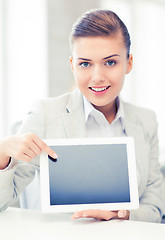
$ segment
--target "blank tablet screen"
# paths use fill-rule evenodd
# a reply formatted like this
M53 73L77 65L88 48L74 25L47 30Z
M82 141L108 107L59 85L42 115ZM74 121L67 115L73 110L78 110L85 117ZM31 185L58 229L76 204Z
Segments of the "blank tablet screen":
M53 162L44 151L42 152L40 160L40 176L41 198L41 207L43 212L71 212L89 209L115 210L124 209L137 209L139 206L139 202L137 181L136 174L136 164L134 142L133 138L129 137L121 137L117 138L84 138L78 139L74 138L70 139L48 139L44 140L58 155L57 161Z
M57 161L48 160L50 191L50 205L87 204L107 203L130 202L129 176L128 171L127 148L126 144L103 144L97 145L82 145L50 146L58 155Z

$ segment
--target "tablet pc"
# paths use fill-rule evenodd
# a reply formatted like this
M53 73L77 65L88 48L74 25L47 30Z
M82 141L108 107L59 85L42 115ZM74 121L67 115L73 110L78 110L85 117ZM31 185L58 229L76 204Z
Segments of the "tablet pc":
M50 159L47 154L43 152L40 159L40 174L41 196L41 208L43 212L71 212L89 209L117 210L124 209L128 210L138 208L139 204L137 183L136 174L136 167L134 143L133 138L129 137L117 137L113 138L98 138L66 139L44 140L57 154L59 158L55 162Z

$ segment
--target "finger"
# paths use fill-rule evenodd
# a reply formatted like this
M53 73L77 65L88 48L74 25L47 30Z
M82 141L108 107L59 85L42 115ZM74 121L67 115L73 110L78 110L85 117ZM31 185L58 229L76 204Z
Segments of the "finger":
M25 154L28 156L32 159L36 158L37 156L37 155L34 151L29 148L25 148L27 149L24 151L24 155Z
M31 157L26 154L25 153L22 159L22 160L26 162L29 162L33 159Z
M20 161L30 162L32 160L30 156L29 156L24 153L22 154L16 155L15 159L19 160Z
M24 156L27 155L30 159L31 160L37 156L28 146L24 145L19 149L19 151L15 153L12 157L13 157L18 160L23 160L24 162ZM29 159L25 159L28 161L29 161Z
M125 210L119 210L118 213L118 217L120 218L124 218L122 219L126 218L127 214L127 211Z
M40 155L42 151L40 147L33 141L29 144L29 148L37 155Z
M39 137L35 135L33 141L37 144L39 148L45 152L53 158L56 159L54 158L58 158L58 155L48 146L47 145L44 141L42 141Z
M37 138L39 139L35 134L29 134L25 135L25 140L24 144L26 147L31 149L31 151L33 151L36 156L41 154L42 150L37 144L35 141L36 138L37 140ZM34 154L33 157L34 159Z
M95 218L101 220L111 220L109 219L113 218L117 216L117 213L115 212L110 211L106 210L84 210L86 211L75 212L72 217L72 219L85 218Z
M71 218L72 220L77 219L83 217L83 212L85 211L77 211L79 212L74 212L74 213Z
M95 218L101 220L109 220L111 217L110 211L94 210L87 210L83 211L75 212L72 217L72 219L85 218Z
M35 159L37 155L28 147L27 146L23 146L20 151L21 152L19 152L13 157L16 158L18 160L24 160L24 155L26 155L32 160L34 157Z

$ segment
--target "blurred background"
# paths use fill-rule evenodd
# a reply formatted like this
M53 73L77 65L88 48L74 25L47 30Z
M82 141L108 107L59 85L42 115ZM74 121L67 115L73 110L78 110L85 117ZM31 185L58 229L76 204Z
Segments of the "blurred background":
M24 118L31 106L36 100L47 97L57 96L70 90L74 84L73 76L70 69L69 60L70 52L68 40L72 25L79 16L84 12L92 8L105 8L115 11L127 26L131 36L132 42L131 52L134 57L134 67L132 72L127 76L124 88L121 95L124 100L140 106L150 108L156 112L159 125L159 133L161 157L160 161L165 161L165 100L165 31L164 27L165 21L165 0L62 0L0 0L0 139L10 134L13 125Z

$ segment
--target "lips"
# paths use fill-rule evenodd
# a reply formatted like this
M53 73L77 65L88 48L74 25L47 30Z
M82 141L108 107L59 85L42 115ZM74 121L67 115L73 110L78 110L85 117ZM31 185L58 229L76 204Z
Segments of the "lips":
M94 94L97 95L101 95L107 92L107 90L112 86L102 86L98 87L89 87L89 89L91 89Z
M110 86L106 87L96 87L98 88L94 87L90 87L90 89L96 92L100 92L105 90L109 88Z

